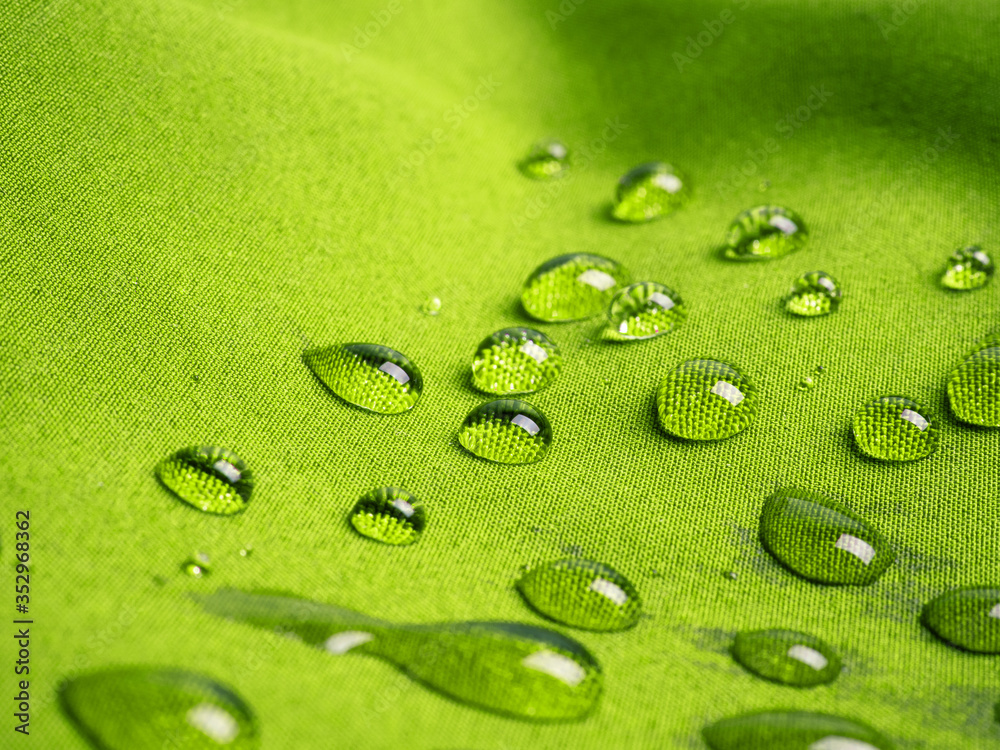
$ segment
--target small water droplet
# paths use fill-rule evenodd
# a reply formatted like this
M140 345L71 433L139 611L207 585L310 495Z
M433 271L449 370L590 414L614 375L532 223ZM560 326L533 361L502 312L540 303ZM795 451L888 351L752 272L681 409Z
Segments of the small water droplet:
M758 189L762 192L768 190L771 186L771 182L765 179L759 182Z
M815 378L811 376L805 376L799 383L797 387L801 391L805 391L813 389L816 386L817 382Z
M638 166L632 169L621 178L617 186L612 214L616 219L626 222L639 222L648 221L671 213L686 203L690 195L690 189L686 178L671 165L661 162L650 162Z
M926 457L936 450L938 443L937 430L928 415L915 401L899 396L883 396L866 404L855 414L852 424L852 432L856 443L861 451L872 458L888 461L911 461Z
M741 632L736 637L732 650L734 658L745 668L763 678L776 682L798 687L806 687L829 683L835 680L841 671L841 661L832 648L822 640L812 635L790 630L759 630Z
M253 546L248 545L240 549L239 554L242 557L247 558L253 555Z
M764 260L778 258L800 249L807 243L808 231L802 219L792 210L778 206L759 206L744 211L734 219L728 231L725 257L734 260Z
M785 488L776 492L765 501L760 518L760 539L767 551L794 573L814 582L837 585L869 585L879 578L894 561L895 555L888 543L878 531L843 505L818 493L796 488Z
M815 271L804 274L795 281L786 299L785 307L787 311L799 316L810 317L826 315L836 310L842 297L842 291L839 285L831 276L821 271Z
M618 341L648 339L670 332L686 320L687 311L679 295L664 285L654 282L640 282L631 285L618 292L612 300L607 312L608 323L604 331L604 338Z
M563 176L569 169L569 151L565 144L557 139L547 139L535 144L527 156L520 164L521 171L526 175L535 179L544 180Z
M976 348L959 367L952 372L947 388L950 406L956 417L964 423L987 427L1000 427L1000 331L993 333L977 344Z
M496 394L514 394L529 393L550 385L561 372L562 358L559 347L543 333L525 327L505 328L492 334L480 343L472 363L472 383L479 391Z
M498 622L465 622L411 625L397 625L327 604L278 595L248 594L228 588L199 598L206 611L269 631L279 628L297 635L306 643L336 655L362 653L384 659L424 685L460 702L504 715L535 721L557 721L580 720L592 711L600 696L603 678L599 664L580 643L557 632L525 624Z
M529 316L544 322L563 322L588 318L601 314L607 307L617 291L628 283L628 274L617 262L600 256L580 253L558 256L539 266L527 279L522 290L522 305Z
M980 288L987 284L994 274L995 266L989 255L978 246L969 246L958 249L950 256L947 267L941 278L941 284L948 289L963 291Z
M196 374L194 375L192 375L192 380L195 382L200 382L200 377Z
M441 309L442 305L440 298L436 297L429 297L421 306L421 310L425 315L432 316L438 315Z
M201 749L224 747L228 750L248 750L259 747L259 737L253 713L247 704L229 688L205 676L181 670L137 668L115 668L74 677L61 687L61 699L66 712L82 733L105 750L161 750L168 739L171 747Z
M950 591L940 595L923 607L921 619L924 625L939 637L951 645L972 652L988 654L1000 654L1000 588L970 587Z
M403 489L395 487L385 487L372 490L361 497L351 511L350 520L353 527L362 535L390 545L399 546L413 544L419 539L427 523L425 510L422 502L411 493Z
M482 458L499 463L521 464L539 461L546 455L552 440L552 429L545 415L527 402L515 399L500 399L480 405L469 414L459 431L459 443L470 452Z
M184 573L192 577L201 578L210 574L211 570L209 566L210 560L209 556L202 552L198 552L182 564L181 568Z
M227 449L209 446L183 448L157 464L155 471L160 481L180 499L204 512L222 515L231 515L244 510L250 499L254 483L252 474L243 460Z
M529 605L544 616L568 626L582 629L605 632L624 630L635 626L641 612L641 601L633 585L621 574L609 566L585 559L571 558L543 564L530 569L517 582L516 586Z
M364 409L386 414L396 414L412 409L422 395L423 385L419 369L403 354L385 346L357 343L344 345L336 345L308 350L303 356L303 360L321 382L344 401Z
M723 573L723 577L724 577L730 580L737 580L738 574L734 571L727 571Z
M673 435L690 440L718 440L730 437L744 430L755 419L757 407L757 391L747 378L732 366L715 360L688 360L667 374L661 382L657 391L657 407L660 423L664 430Z
M865 724L849 719L827 714L807 712L770 712L766 711L746 714L721 720L703 729L703 735L711 750L866 750L892 750L892 744L876 730Z

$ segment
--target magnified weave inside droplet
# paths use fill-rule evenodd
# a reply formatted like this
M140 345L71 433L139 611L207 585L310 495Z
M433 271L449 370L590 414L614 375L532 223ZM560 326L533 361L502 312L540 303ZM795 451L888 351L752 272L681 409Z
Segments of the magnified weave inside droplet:
M747 378L730 365L716 360L699 359L686 361L667 374L660 383L657 393L657 410L661 426L669 433L690 440L717 440L730 437L742 431L754 420L757 410L757 391Z

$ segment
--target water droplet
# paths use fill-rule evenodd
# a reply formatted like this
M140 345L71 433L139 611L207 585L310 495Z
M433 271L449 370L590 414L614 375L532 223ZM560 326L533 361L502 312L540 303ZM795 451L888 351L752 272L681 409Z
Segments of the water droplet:
M552 441L552 430L548 420L540 411L526 402L515 399L500 399L483 404L475 408L466 418L459 432L459 440L462 446L479 457L500 463L521 464L539 461L545 456Z
M425 315L432 316L438 315L441 309L442 305L440 298L436 297L430 297L421 305L421 310Z
M817 382L815 378L811 376L805 376L799 383L797 388L801 391L805 391L813 389L816 386Z
M941 278L942 285L949 289L962 291L975 289L985 286L995 272L995 266L990 256L977 246L968 246L957 250L950 256L947 267Z
M670 332L686 320L687 311L679 295L664 285L653 282L639 282L623 289L616 294L607 310L608 324L604 332L604 338L611 340L632 340L652 338Z
M534 145L527 156L520 164L520 169L525 175L537 179L544 180L562 176L566 173L569 167L569 152L565 144L556 139L547 139Z
M771 186L771 182L768 180L761 180L757 188L762 192L768 190Z
M723 573L723 577L724 577L730 580L737 580L738 574L734 571L727 571Z
M624 576L608 566L590 560L571 558L547 563L532 568L517 581L517 587L529 605L544 616L571 627L604 632L623 630L633 627L639 619L642 604L634 587Z
M956 417L963 422L984 427L1000 427L1000 332L995 332L979 343L977 347L951 375L947 388L950 406Z
M628 222L643 222L667 215L686 203L690 195L690 189L686 179L671 165L661 162L651 162L634 167L620 179L617 187L612 214L617 220Z
M480 343L472 363L472 383L479 391L496 394L512 394L529 393L550 385L560 373L562 365L562 355L557 345L541 332L529 328L516 327L503 329L492 334Z
M358 500L351 512L350 521L354 528L362 535L391 545L398 546L413 544L419 539L426 525L426 513L421 501L408 491L394 487L383 487L368 492Z
M184 573L192 577L201 578L210 574L211 570L209 566L210 560L208 555L202 552L198 552L182 564L181 569Z
M711 750L818 750L892 750L892 744L876 730L865 724L849 719L828 714L805 712L756 712L721 720L703 729L703 735Z
M344 345L336 345L308 350L303 356L304 361L320 381L335 394L349 403L371 411L387 414L401 413L412 408L420 398L423 387L420 371L406 356L385 346L355 343Z
M501 622L464 622L421 625L397 625L336 607L286 596L251 594L226 589L198 598L209 612L270 631L280 628L299 636L304 642L333 654L369 654L386 660L422 684L456 700L500 714L536 721L581 720L593 709L600 695L603 677L597 661L580 643L556 632L535 626Z
M1000 654L1000 588L978 588L971 587L949 591L940 595L924 606L921 619L924 625L943 640L954 646L969 651L988 654Z
M248 705L230 689L205 676L181 670L137 668L114 668L75 677L62 684L60 697L65 711L84 736L104 750L161 750L166 746L196 750L224 747L228 750L249 750L260 745L254 716Z
M883 396L865 405L855 414L852 424L852 430L856 443L861 451L872 458L888 461L912 461L928 456L937 448L938 440L937 430L923 409L915 402L907 398L896 396Z
M831 276L821 271L815 271L804 274L795 281L786 300L786 310L796 315L810 317L826 315L836 310L839 305L842 295L841 287Z
M239 554L240 556L245 558L250 557L253 553L253 547L249 545L245 547L240 549Z
M522 304L529 316L544 322L563 322L588 318L603 313L617 291L628 283L628 276L624 269L615 261L599 256L587 254L567 254L551 259L537 268L526 280L522 293Z
M778 206L759 206L744 211L734 219L728 231L725 257L735 260L764 260L778 258L800 249L807 243L808 232L802 219L792 210Z
M243 460L227 449L209 446L183 448L157 464L155 471L160 481L180 499L202 511L222 515L230 515L243 511L250 499L254 483L252 474Z
M894 561L895 555L888 543L878 531L843 505L818 493L796 488L785 488L776 492L765 501L760 518L760 539L767 551L794 573L814 582L837 585L869 585L879 578Z
M733 656L745 668L761 677L776 682L798 687L806 687L829 683L836 679L841 669L840 659L829 645L815 636L790 630L757 630L738 633L733 646Z
M713 360L688 360L667 374L661 382L657 391L657 406L660 423L664 430L679 437L692 440L718 440L730 437L744 430L755 419L757 407L757 391L747 379L731 365Z

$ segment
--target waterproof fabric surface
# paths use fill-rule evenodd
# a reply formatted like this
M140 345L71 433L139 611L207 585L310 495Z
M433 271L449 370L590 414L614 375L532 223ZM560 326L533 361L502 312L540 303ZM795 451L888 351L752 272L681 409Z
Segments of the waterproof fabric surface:
M140 664L196 670L230 685L256 710L264 748L704 748L701 727L736 712L781 708L831 712L868 722L909 750L995 747L1000 662L947 647L918 625L921 603L956 585L998 584L1000 432L961 427L945 403L946 378L975 340L1000 324L1000 281L973 293L948 293L936 283L948 254L971 242L1000 255L1000 5L985 1L763 0L647 2L315 2L311 0L13 0L0 9L2 153L2 408L0 468L5 613L13 613L14 510L30 508L32 523L31 738L14 735L8 710L2 747L86 748L54 700L59 680L103 667ZM513 588L522 565L578 553L616 567L640 589L645 615L632 631L599 635L556 627L584 643L605 668L605 696L583 723L536 725L491 715L441 698L375 658L332 655L204 613L187 595L224 586L280 589L402 623L494 619L544 624ZM578 251L615 257L638 279L658 280L683 295L690 319L673 334L646 342L601 343L598 321L538 326L564 349L564 372L551 388L527 398L550 418L555 437L548 457L530 467L489 464L462 451L456 429L484 396L469 386L475 345L495 329L529 323L518 304L522 280L548 257ZM869 588L821 587L793 577L762 550L755 529L764 499L785 484L829 494L878 526L898 552L897 564ZM696 356L723 359L740 368L759 388L759 416L746 432L720 443L686 444L663 435L654 418L654 389L667 369ZM368 414L336 400L301 363L305 348L355 340L398 348L422 369L425 391L415 409L398 417ZM153 465L174 450L199 443L230 447L252 467L257 485L246 512L211 518L175 499L155 481ZM738 667L726 650L738 629L806 630L836 647L847 668L834 684L804 691L765 682ZM854 410L880 394L921 400L940 425L941 447L927 460L890 466L862 458L848 434ZM729 220L761 202L795 209L812 231L806 249L770 263L732 264L719 255ZM616 178L649 159L667 160L691 176L691 203L664 220L630 227L607 218ZM362 493L384 484L405 487L425 502L429 524L419 544L394 550L356 535L345 516ZM840 310L825 318L793 319L779 304L794 278L812 269L831 273L845 290ZM515 167L533 142L555 134L574 150L572 174L549 185L525 178ZM183 576L180 564L199 550L212 557L210 577ZM827 370L811 391L795 387L820 364ZM428 297L441 298L438 316L420 311Z

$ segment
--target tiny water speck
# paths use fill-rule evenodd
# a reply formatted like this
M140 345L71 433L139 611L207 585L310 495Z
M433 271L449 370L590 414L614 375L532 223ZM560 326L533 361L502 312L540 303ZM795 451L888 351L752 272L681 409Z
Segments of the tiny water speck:
M211 570L209 566L210 562L209 556L202 552L198 552L182 564L181 568L184 573L192 577L201 578L210 574Z
M421 306L421 310L425 315L432 316L438 315L441 309L442 305L440 298L436 297L429 297Z
M527 176L540 180L545 180L563 176L568 171L570 163L570 155L569 150L563 142L557 139L546 139L535 144L519 165L522 172Z

